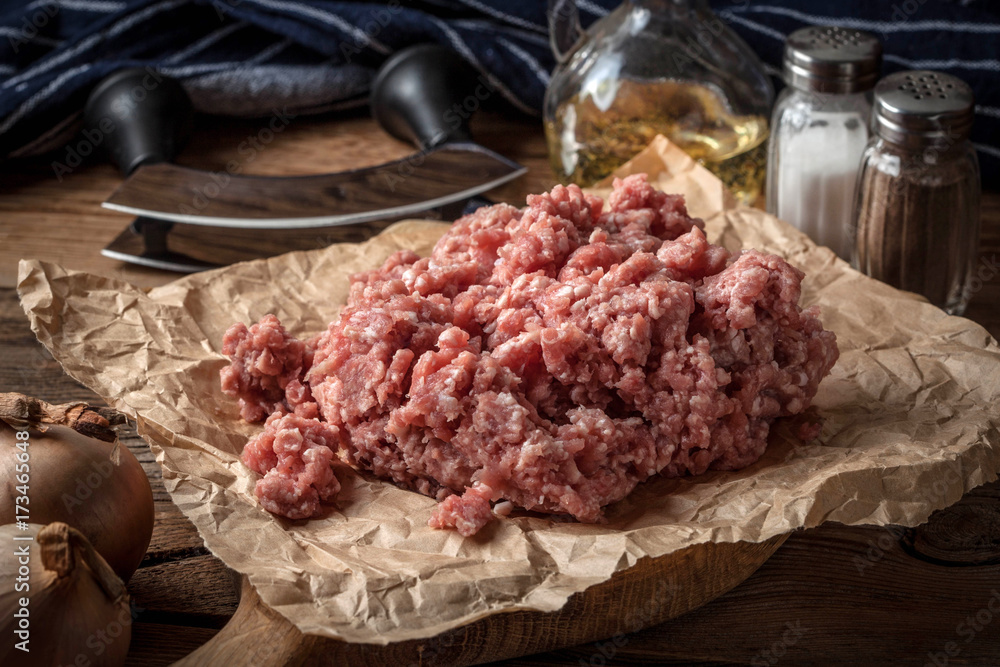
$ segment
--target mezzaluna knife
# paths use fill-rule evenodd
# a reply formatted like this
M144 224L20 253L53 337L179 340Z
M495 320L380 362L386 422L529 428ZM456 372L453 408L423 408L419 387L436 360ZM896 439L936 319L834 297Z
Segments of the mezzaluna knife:
M359 243L377 234L395 222L396 218L364 223L322 227L267 229L244 229L185 224L140 217L135 220L102 250L101 254L111 259L168 271L190 273L217 268L234 263L264 258L288 252L317 249L336 243ZM477 195L469 199L421 212L420 217L424 219L451 221L477 209L495 203Z
M416 143L420 150L413 155L383 165L321 175L286 177L230 175L220 183L217 174L171 164L189 125L190 104L178 82L163 76L157 85L146 88L139 103L134 93L149 74L146 70L124 70L111 75L93 90L85 111L86 124L95 132L111 125L116 131L105 134L106 150L128 179L102 204L107 208L165 221L245 229L315 228L362 223L411 216L472 197L526 173L524 167L472 142L466 114L455 114L453 108L467 99L478 84L473 70L453 50L426 44L400 50L384 64L373 82L372 107L376 121L393 136Z

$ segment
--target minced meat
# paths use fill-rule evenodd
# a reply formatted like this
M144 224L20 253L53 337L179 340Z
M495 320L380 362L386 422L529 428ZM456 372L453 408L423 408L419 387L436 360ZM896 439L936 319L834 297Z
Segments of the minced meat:
M493 518L492 503L600 522L603 507L623 498L639 483L655 475L696 475L711 469L734 470L751 464L763 454L774 419L803 412L839 355L834 334L822 328L816 308L799 308L801 272L780 258L751 250L733 255L706 240L701 221L688 216L682 197L656 191L641 174L617 181L606 203L572 185L529 197L523 210L500 203L459 219L425 259L407 250L395 253L381 268L352 276L349 301L327 331L305 343L290 336L272 315L249 328L237 323L225 334L224 351L233 361L222 373L224 392L239 398L244 419L266 421L264 431L246 446L243 461L262 476L255 491L266 509L293 518L315 516L338 489L330 464L338 460L441 500L429 524L472 535Z

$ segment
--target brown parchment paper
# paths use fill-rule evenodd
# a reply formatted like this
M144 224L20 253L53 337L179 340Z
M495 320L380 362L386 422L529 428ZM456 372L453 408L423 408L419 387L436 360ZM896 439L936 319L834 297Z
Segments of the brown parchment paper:
M646 171L662 190L684 193L692 214L706 218L710 238L733 248L755 247L779 254L806 271L803 304L820 304L824 325L837 333L842 356L814 402L825 421L818 441L801 446L788 423L775 426L767 453L757 464L736 473L714 472L692 479L650 481L607 511L607 524L591 525L524 516L496 521L472 539L425 526L435 501L359 473L340 474L344 491L326 518L294 522L272 516L258 506L253 495L254 476L238 460L244 441L261 427L239 422L236 403L219 392L218 370L226 363L220 352L222 334L233 321L252 322L273 311L294 334L309 335L324 328L346 298L348 274L375 266L399 247L426 253L447 226L428 222L399 223L368 243L291 254L190 276L146 293L124 282L33 261L21 262L18 289L35 333L70 375L134 418L155 453L172 499L197 527L208 548L230 567L248 576L263 600L305 632L357 642L379 643L427 637L497 612L514 609L557 610L571 596L648 556L658 556L703 542L757 541L822 522L917 525L976 486L995 479L1000 468L1000 348L983 328L965 319L950 317L919 298L868 279L785 223L754 209L738 208L716 178L661 137L622 171Z

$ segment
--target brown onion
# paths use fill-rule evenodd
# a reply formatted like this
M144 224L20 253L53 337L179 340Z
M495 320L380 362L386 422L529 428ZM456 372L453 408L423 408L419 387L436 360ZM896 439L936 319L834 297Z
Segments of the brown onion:
M0 663L6 667L25 665L84 665L118 666L124 663L130 642L132 621L128 595L124 585L81 533L65 524L56 522L44 527L30 523L21 528L13 524L0 527L0 631L5 640L0 645Z
M148 479L141 465L127 448L85 436L65 426L48 426L45 432L31 428L19 429L27 432L27 461L18 461L17 430L0 421L0 480L5 480L5 488L0 489L0 523L10 523L25 518L24 509L31 523L64 522L79 530L126 583L143 558L151 537L154 520L154 504ZM15 514L15 498L21 494L25 479L30 503Z

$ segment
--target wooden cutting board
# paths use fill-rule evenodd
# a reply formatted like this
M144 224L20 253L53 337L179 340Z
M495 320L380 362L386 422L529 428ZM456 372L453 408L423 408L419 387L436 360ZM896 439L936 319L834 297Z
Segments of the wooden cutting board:
M606 663L745 664L780 641L791 621L811 630L794 645L781 644L781 665L855 663L861 655L870 664L924 664L935 653L939 662L957 660L943 652L949 642L958 642L961 664L1000 664L1000 615L968 644L955 628L987 609L991 589L1000 588L1000 483L983 486L918 529L855 527L833 524L795 533L762 569L733 593L696 612L610 644L616 657ZM241 666L244 646L258 652L257 666L304 663L321 650L332 652L326 663L350 658L360 665L390 662L401 647L364 647L380 657L357 657L362 650L335 650L336 643L304 637L244 594L238 615L219 633L238 605L225 566L206 551L194 527L170 500L160 479L160 471L145 443L132 432L123 438L149 472L156 499L157 522L149 555L128 586L138 607L144 610L134 625L129 665L157 667L209 641L181 664L206 664L217 658ZM114 276L146 286L162 285L177 275L124 265L102 257L98 251L129 223L129 216L100 209L100 203L122 180L116 170L95 160L60 182L53 178L49 156L33 162L11 161L2 166L4 195L0 202L0 284L0 334L0 387L60 402L75 400L94 401L98 398L68 377L35 340L13 290L19 257L34 257L80 270ZM247 170L275 175L306 174L367 165L404 156L411 149L380 132L369 119L338 116L305 118L289 127ZM537 120L489 115L473 118L479 142L531 167L530 175L491 195L494 199L514 202L550 186L544 135ZM985 194L979 270L986 271L982 287L974 296L967 314L1000 339L1000 280L990 271L1000 257L1000 193ZM235 146L260 128L257 121L204 117L181 161L189 166L217 170L235 156ZM594 643L518 662L578 667L580 661L602 663ZM770 553L739 553L748 573ZM470 638L463 655L484 656L486 641ZM559 640L520 649L519 654L569 643L564 633ZM423 665L437 662L433 644L425 642ZM460 646L466 633L452 633L440 643ZM588 591L568 603L578 610L593 591ZM520 632L524 633L528 614L515 613ZM395 667L421 663L403 656ZM722 577L717 570L702 569L703 576ZM478 658L500 660L508 652ZM264 637L275 647L262 652ZM683 580L697 584L690 570ZM583 617L573 620L579 625L592 623Z
M658 558L640 560L636 565L572 597L559 612L517 611L497 614L433 638L401 642L382 646L353 644L302 633L278 613L264 605L246 578L240 583L241 601L234 616L213 639L177 663L175 667L214 666L232 664L277 665L341 665L382 667L386 665L472 665L563 648L599 640L610 641L609 651L626 641L624 635L673 619L722 595L750 576L785 542L786 534L764 542L696 545Z

